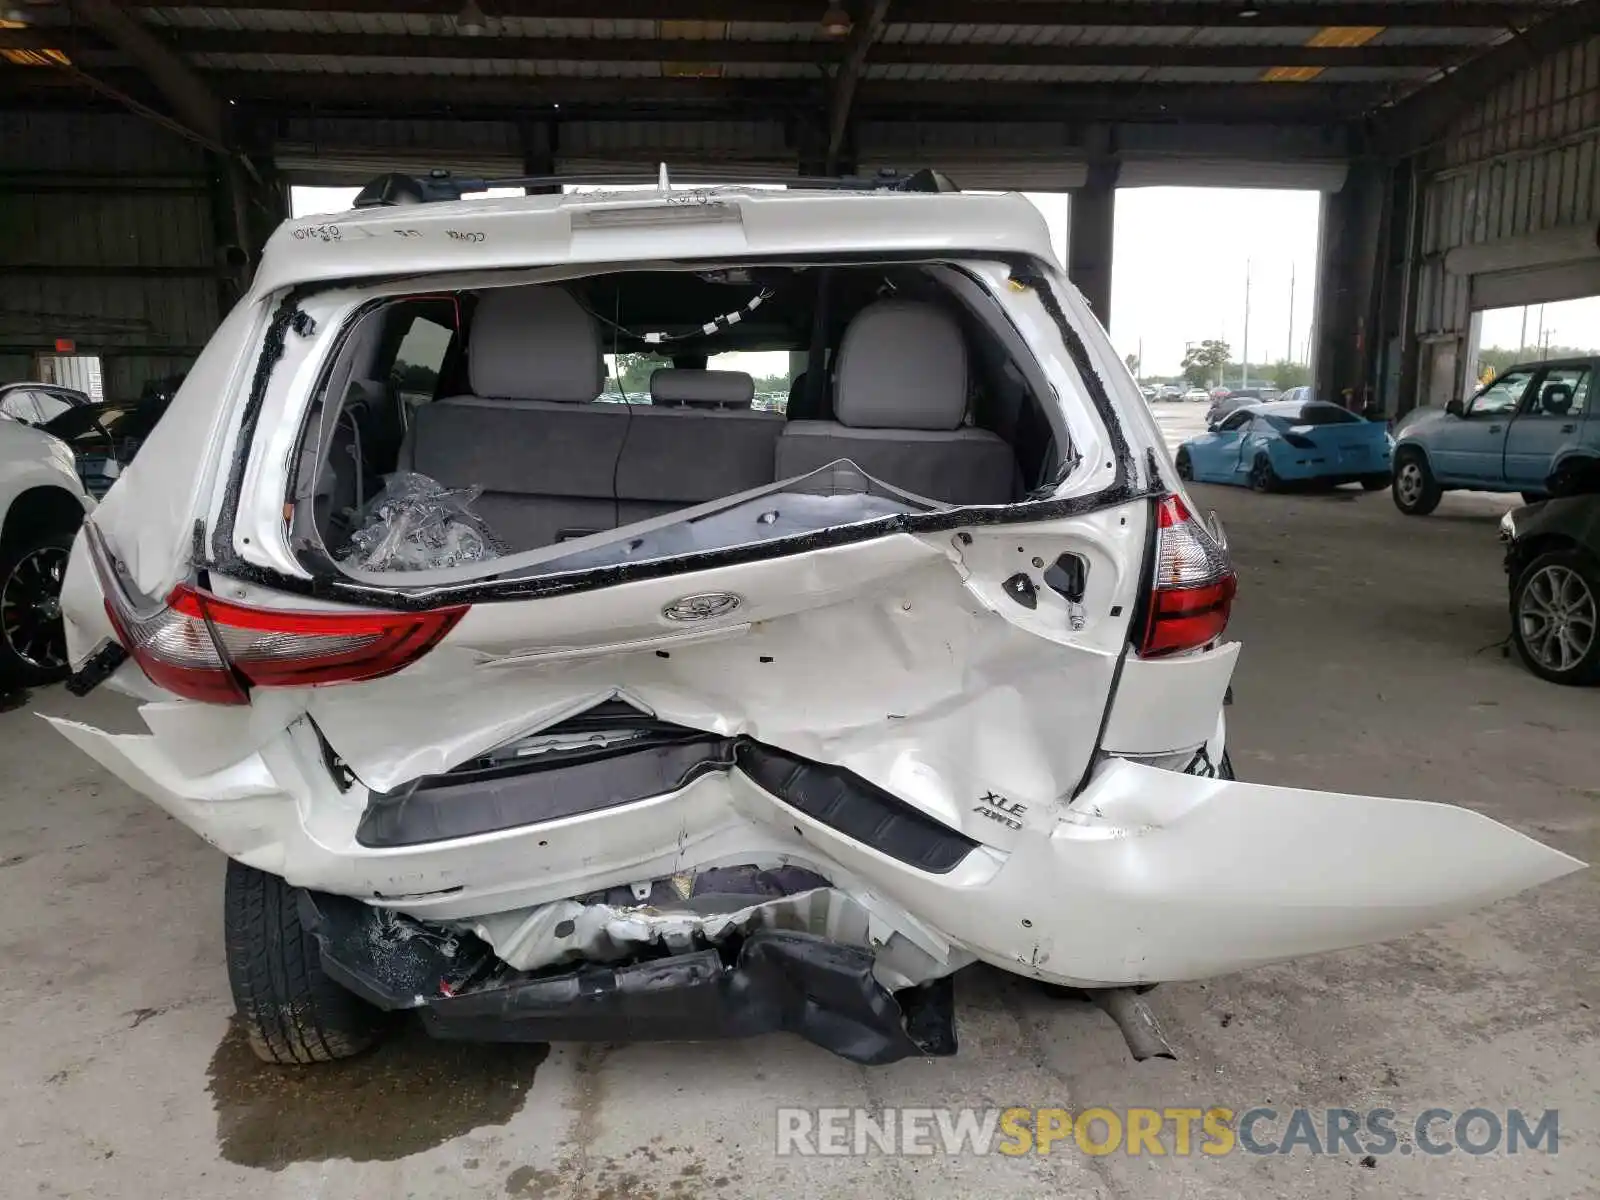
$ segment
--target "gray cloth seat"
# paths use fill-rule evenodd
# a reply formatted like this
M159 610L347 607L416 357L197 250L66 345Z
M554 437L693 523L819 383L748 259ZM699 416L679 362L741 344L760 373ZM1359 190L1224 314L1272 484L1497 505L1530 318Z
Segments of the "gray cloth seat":
M596 322L567 291L549 285L487 291L478 302L467 350L471 394L443 399L418 408L401 465L450 486L483 488L475 507L510 550L530 549L597 532L770 483L783 417L749 409L754 384L747 374L660 370L661 393L672 408L597 401L604 384L602 345Z
M616 468L621 524L731 495L774 482L775 448L785 425L782 414L751 409L755 383L747 373L663 368L651 374L651 406L633 409L634 423Z
M404 465L451 487L479 486L483 491L475 507L509 548L526 549L613 527L617 521L613 477L629 421L624 407L596 402L606 377L599 331L593 318L565 290L550 285L487 290L476 306L467 353L472 394L444 398L416 409Z
M968 351L960 326L950 314L932 304L898 300L877 301L858 314L847 328L838 352L834 384L835 421L790 420L779 440L775 473L781 479L805 474L838 459L848 459L867 474L898 489L951 504L1001 504L1011 502L1019 492L1019 470L1010 445L991 431L965 426L969 375Z

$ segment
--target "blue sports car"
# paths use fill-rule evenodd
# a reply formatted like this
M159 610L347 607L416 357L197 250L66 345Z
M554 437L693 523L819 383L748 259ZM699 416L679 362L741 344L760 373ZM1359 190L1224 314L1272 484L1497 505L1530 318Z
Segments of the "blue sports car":
M1204 434L1185 441L1178 449L1176 463L1180 476L1193 481L1248 485L1260 491L1269 491L1290 483L1313 482L1331 485L1358 482L1368 491L1390 486L1393 442L1384 423L1369 421L1335 404L1313 401L1275 401L1246 407L1231 413Z

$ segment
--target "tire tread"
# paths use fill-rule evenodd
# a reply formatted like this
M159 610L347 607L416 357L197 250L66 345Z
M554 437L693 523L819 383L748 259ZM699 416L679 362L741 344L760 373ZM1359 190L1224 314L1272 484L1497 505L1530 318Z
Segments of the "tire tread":
M321 968L319 948L300 923L295 890L278 877L230 860L225 885L225 949L233 999L253 1053L266 1063L303 1064L332 1061L361 1053L377 1039L381 1014L327 977Z

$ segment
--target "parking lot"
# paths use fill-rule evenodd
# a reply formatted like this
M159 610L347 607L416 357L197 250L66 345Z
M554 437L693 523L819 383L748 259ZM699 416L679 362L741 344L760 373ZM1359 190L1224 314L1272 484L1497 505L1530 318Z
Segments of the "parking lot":
M104 692L77 703L54 688L0 719L0 993L0 1155L11 1196L401 1197L631 1197L1278 1196L1567 1198L1600 1194L1600 977L1600 887L1591 871L1402 941L1203 983L1164 986L1149 996L1179 1059L1134 1064L1114 1026L1094 1008L982 968L957 979L960 1055L863 1070L791 1037L695 1045L473 1047L439 1044L410 1033L349 1064L301 1070L260 1067L232 1032L220 934L222 857L45 730L32 712L81 712L133 728L132 706ZM1232 756L1242 779L1463 803L1589 861L1600 855L1600 778L1594 770L1599 695L1547 686L1503 654L1507 607L1494 526L1510 498L1452 494L1428 520L1401 517L1385 493L1267 495L1203 486L1195 494L1222 514L1242 581L1230 633L1244 643L1229 713ZM1392 1108L1406 1122L1425 1109L1559 1110L1559 1153L1420 1155L1405 1134L1391 1155L1084 1156L1068 1139L1048 1155L777 1157L778 1107L965 1107ZM1155 405L1172 442L1202 426L1204 405Z

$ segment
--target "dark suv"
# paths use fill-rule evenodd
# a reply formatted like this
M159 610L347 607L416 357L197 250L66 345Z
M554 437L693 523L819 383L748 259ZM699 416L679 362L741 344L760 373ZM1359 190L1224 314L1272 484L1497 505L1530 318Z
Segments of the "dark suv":
M1277 389L1264 387L1251 387L1232 390L1226 396L1212 401L1206 415L1208 425L1216 423L1238 409L1249 405L1277 399L1279 395Z

